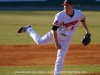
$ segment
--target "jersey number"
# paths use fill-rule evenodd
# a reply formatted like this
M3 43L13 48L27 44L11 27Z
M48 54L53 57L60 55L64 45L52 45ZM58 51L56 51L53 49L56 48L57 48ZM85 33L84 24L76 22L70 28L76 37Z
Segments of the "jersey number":
M73 30L75 26L72 26L71 30Z

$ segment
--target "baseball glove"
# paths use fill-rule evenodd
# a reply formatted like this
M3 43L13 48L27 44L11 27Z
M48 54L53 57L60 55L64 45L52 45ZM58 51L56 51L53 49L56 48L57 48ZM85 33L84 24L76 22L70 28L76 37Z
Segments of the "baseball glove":
M91 35L92 34L86 34L82 40L81 40L84 46L85 44L85 46L88 45L91 41L91 37L90 39Z

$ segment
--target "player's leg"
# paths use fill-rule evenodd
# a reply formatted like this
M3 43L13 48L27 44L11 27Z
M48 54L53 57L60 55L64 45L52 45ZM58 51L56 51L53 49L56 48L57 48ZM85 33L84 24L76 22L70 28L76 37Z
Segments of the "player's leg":
M72 39L68 38L70 39L67 39L63 41L61 41L59 42L62 48L58 50L56 61L55 66L55 71L54 75L60 75L60 73L62 70L63 63L67 52L69 47L70 41Z
M44 45L50 43L54 41L53 38L52 32L48 32L47 34L42 37L41 37L34 31L32 27L28 28L26 31L32 38L38 45Z
M38 45L42 45L50 43L54 41L53 38L52 32L51 31L47 33L47 34L42 37L39 36L33 29L29 24L28 26L20 27L17 32L20 33L25 32L29 34L32 38Z

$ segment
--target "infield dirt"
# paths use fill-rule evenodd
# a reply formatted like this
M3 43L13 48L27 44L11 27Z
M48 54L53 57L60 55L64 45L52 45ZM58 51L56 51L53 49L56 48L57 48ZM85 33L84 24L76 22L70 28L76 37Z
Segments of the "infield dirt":
M32 44L34 45L0 45L0 66L23 66L38 65L54 65L55 63L57 52L57 51L54 45L46 45L40 46L36 45ZM87 46L84 46L80 44L71 44L69 48L68 52L65 58L64 64L69 65L90 64L92 65L93 64L100 64L100 44L91 44Z

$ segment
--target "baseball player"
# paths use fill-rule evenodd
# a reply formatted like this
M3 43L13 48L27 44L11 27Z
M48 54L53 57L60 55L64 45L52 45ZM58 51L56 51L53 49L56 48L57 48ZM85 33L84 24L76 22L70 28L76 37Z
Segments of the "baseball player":
M30 25L22 27L19 28L17 32L20 33L25 32L29 34L35 42L39 45L43 45L48 44L52 42L56 43L55 44L55 47L58 49L57 56L55 64L54 75L60 75L60 73L61 73L64 60L65 56L68 51L68 50L72 36L79 24L81 22L82 25L86 32L86 34L84 40L82 40L82 42L85 46L86 45L90 43L90 36L91 36L89 31L87 27L86 20L85 22L86 18L82 12L81 10L74 9L73 6L73 2L70 0L65 0L63 4L62 5L64 6L64 10L61 11L56 14L54 20L53 25L51 29L51 31L50 31L45 35L42 37L39 36L33 29Z

